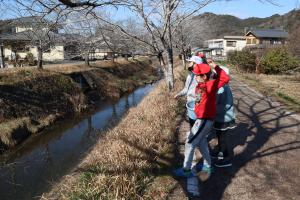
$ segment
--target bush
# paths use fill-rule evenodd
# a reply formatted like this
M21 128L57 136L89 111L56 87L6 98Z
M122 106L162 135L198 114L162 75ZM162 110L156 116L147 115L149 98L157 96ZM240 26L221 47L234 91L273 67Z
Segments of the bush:
M241 51L233 51L228 53L228 62L236 67L237 70L240 70L250 72L254 72L256 68L256 55L252 53L248 50L243 50Z
M28 65L33 66L34 66L38 63L37 62L34 57L34 55L30 52L26 54L25 61L28 62Z
M285 47L275 47L277 48L272 48L267 51L266 55L262 58L261 63L260 62L262 72L268 74L276 74L285 72L296 68L299 67L299 62L296 58L291 55Z

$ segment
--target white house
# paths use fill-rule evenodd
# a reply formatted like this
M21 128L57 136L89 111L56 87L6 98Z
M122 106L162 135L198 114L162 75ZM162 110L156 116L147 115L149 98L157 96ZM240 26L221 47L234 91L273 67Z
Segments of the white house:
M5 59L9 60L13 60L17 55L20 59L24 59L28 53L32 53L32 54L36 60L38 53L38 49L35 41L40 40L39 35L36 34L37 30L41 30L48 29L47 35L51 35L52 38L56 38L53 41L44 43L44 49L43 56L43 60L48 61L64 60L64 49L63 40L58 33L58 26L54 26L50 23L37 16L30 17L26 17L14 19L0 21L0 43L4 46L3 50Z
M227 57L228 52L233 51L241 51L246 45L246 40L244 36L225 36L221 39L213 39L205 41L208 50L207 54L206 52L207 57L210 57L218 59L222 59Z

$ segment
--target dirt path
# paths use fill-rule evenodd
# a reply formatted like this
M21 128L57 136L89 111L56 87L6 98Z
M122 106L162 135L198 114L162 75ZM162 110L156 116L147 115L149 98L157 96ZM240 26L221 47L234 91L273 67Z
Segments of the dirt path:
M285 111L283 107L279 104L268 100L267 98L251 89L246 85L234 78L231 82L231 86L234 94L237 114L237 119L238 127L230 133L230 137L231 145L234 149L233 167L225 169L215 168L215 172L209 177L198 176L199 183L200 197L195 199L216 200L255 200L300 199L300 119L298 115ZM184 199L188 199L186 193L186 180L178 180L178 185L168 199L175 200ZM179 151L182 157L185 134L189 127L185 120L179 130Z

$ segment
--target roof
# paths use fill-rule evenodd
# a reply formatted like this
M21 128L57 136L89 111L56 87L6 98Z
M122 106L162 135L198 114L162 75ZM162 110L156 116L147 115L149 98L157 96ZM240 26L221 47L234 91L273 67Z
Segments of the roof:
M26 32L18 32L20 33L6 34L2 34L0 35L0 39L6 41L30 41L30 39L29 35L26 34L29 32L24 33Z
M245 40L245 36L224 36L224 39L230 39L241 40Z
M253 30L247 31L249 32L245 35L247 36L251 33L252 34L256 36L256 37L263 38L287 38L288 36L288 32L287 32L283 30L275 29L262 30L256 29L258 30Z
M223 39L209 39L211 40L207 40L205 41L212 42L212 41L215 42L221 42L225 40Z
M49 27L53 29L57 29L62 28L62 25L58 23L42 18L44 17L36 16L31 16L27 17L24 17L12 19L4 20L0 20L0 28L5 26L9 26L9 27L13 26L32 27Z
M32 41L40 39L46 40L45 41L50 39L53 43L57 44L61 44L64 43L65 37L62 37L64 36L53 32L49 32L48 34L43 34L42 32L39 34L35 32L34 34L31 30L26 31L10 34L0 34L0 39L3 41L13 42L24 41Z
M22 25L27 24L39 23L44 22L44 23L48 22L41 17L37 16L27 16L29 17L24 17L12 19L4 20L0 23L5 24L21 25L20 24Z

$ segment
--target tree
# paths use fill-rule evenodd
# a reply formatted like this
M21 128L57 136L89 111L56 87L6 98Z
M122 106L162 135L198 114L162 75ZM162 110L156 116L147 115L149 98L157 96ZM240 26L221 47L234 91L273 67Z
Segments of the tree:
M300 27L296 28L292 33L291 32L288 39L288 43L287 45L289 50L292 54L300 59L300 37L299 39L300 31Z
M77 12L73 13L70 13L66 19L66 22L62 25L64 25L64 30L66 34L68 44L74 44L75 51L74 52L73 57L83 57L85 61L85 66L90 66L90 54L96 47L98 41L95 35L97 24L97 20L93 18L87 17L85 12Z
M111 25L115 25L122 33L135 39L149 46L157 54L163 51L165 56L162 59L166 58L167 62L163 60L165 76L169 90L172 90L174 86L173 63L173 52L174 34L175 32L184 20L197 13L205 6L218 0L200 0L196 1L178 0L100 0L83 0L79 1L65 0L35 0L35 2L42 4L47 11L45 12L51 12L58 9L59 7L64 6L78 10L83 9L88 9L88 13L90 13L95 17ZM99 7L108 6L112 5L116 7L123 7L130 13L138 18L143 24L148 33L148 37L144 38L126 31L123 26L103 19L92 11ZM258 0L261 1L266 1L272 3L274 2L271 0Z
M4 49L2 44L0 41L0 68L4 68L5 67L4 54Z

